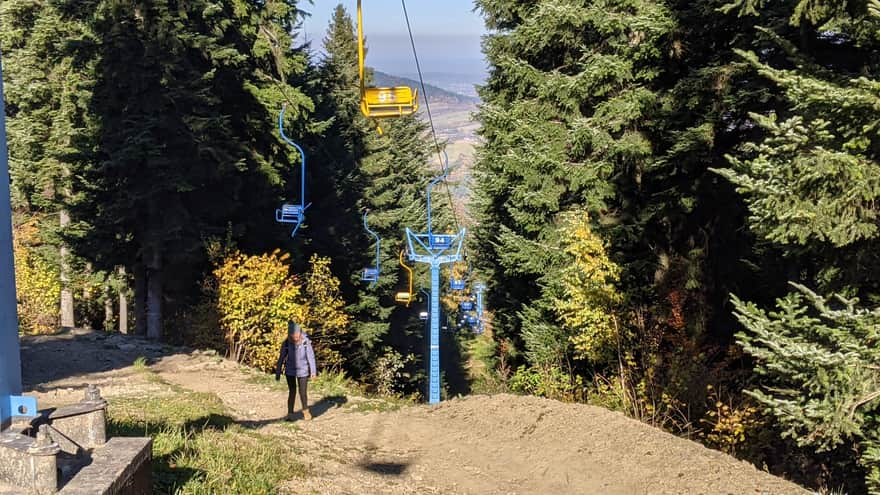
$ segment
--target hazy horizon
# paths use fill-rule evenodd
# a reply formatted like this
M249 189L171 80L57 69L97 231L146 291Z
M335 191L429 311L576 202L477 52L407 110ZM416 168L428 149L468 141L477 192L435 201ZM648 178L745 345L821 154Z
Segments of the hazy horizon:
M449 76L458 77L457 83L480 84L485 81L488 70L481 48L481 38L485 31L482 18L472 10L473 0L448 0L442 4L430 2L412 2L408 7L415 42L422 71L426 78L433 83L449 82ZM412 77L417 75L416 68L401 6L398 2L368 2L364 6L364 21L368 47L367 64L380 71L399 76ZM311 6L310 17L305 20L302 27L305 36L317 56L323 52L323 41L329 21L338 2ZM352 0L341 2L353 16L356 3Z

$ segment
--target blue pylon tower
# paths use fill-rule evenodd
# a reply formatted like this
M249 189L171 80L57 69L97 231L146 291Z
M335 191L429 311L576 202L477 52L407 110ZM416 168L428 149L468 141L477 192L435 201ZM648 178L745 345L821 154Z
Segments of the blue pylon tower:
M485 283L477 282L473 284L473 290L476 296L476 312L478 320L476 329L477 333L482 333L484 328L483 323L484 301L484 293L486 289Z
M448 157L445 157L442 174L431 181L427 187L427 233L419 234L413 233L411 229L406 228L407 248L407 254L410 261L428 264L430 266L431 282L429 317L430 321L429 338L429 374L428 401L432 405L440 402L440 347L439 343L440 325L440 270L442 265L456 262L462 260L462 248L466 231L463 227L457 234L434 234L432 228L431 192L434 186L446 178L448 174Z
M13 257L9 179L8 156L5 127L5 114L2 78L2 63L0 63L0 431L6 428L15 417L33 417L37 413L36 399L20 396L22 390L15 281Z

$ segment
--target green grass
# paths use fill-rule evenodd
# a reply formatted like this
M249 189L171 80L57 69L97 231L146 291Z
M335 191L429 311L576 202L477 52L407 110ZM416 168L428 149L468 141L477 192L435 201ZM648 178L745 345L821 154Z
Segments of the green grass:
M296 460L300 453L290 444L290 440L266 436L239 426L227 414L221 400L215 394L193 392L166 384L164 390L149 397L124 397L110 399L108 410L109 432L111 436L149 436L153 438L153 473L154 493L187 495L206 494L240 494L244 495L273 494L280 482L307 475L305 466ZM142 363L134 367L147 375L156 383L166 383Z

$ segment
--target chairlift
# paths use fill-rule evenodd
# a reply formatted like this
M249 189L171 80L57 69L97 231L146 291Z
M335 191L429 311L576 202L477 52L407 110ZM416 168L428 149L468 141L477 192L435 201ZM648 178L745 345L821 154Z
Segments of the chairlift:
M473 310L474 308L474 303L471 301L464 301L460 303L460 307L461 311L468 312Z
M384 87L368 86L366 82L364 35L363 28L362 0L358 0L357 5L358 62L360 87L361 111L368 118L380 119L384 118L401 117L413 114L418 110L419 104L417 90L407 86Z
M450 278L450 289L456 291L461 291L465 290L466 286L466 282L464 279L460 279Z
M280 113L278 123L280 135L283 140L295 148L300 153L301 161L301 185L300 204L283 204L280 209L276 209L275 218L278 223L289 224L293 224L294 227L290 237L294 237L305 219L305 211L312 203L305 204L306 157L302 148L288 137L284 132L283 119L286 108L285 104Z
M380 248L381 240L379 236L368 227L367 217L368 211L363 213L363 223L365 231L376 239L376 252L375 267L367 267L363 269L361 276L361 281L370 282L371 286L376 284L378 282L380 270Z
M408 292L397 292L395 295L395 301L404 304L408 307L413 298L413 270L404 263L404 252L402 249L399 254L399 263L408 273Z
M429 314L427 311L423 311L419 313L419 319L422 320L426 320L429 318Z

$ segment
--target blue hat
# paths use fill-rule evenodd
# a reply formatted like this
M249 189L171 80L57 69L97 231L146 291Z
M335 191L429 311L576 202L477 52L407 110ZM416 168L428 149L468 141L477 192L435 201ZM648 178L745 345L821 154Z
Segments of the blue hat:
M288 321L288 335L292 335L295 333L302 333L302 329L300 325L292 321Z

